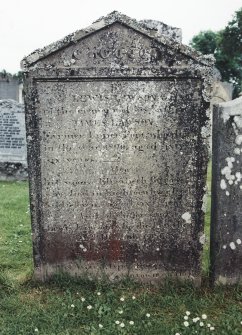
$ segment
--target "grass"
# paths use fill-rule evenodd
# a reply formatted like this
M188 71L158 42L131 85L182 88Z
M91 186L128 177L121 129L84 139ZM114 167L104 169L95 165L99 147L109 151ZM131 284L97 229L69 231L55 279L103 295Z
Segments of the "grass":
M242 335L242 292L240 286L210 288L207 282L209 246L207 241L204 248L203 267L204 281L201 288L195 288L189 283L175 283L168 280L160 287L143 286L127 279L119 283L96 282L85 279L70 278L64 274L56 276L47 283L37 283L32 278L32 255L30 221L28 206L28 190L27 183L21 182L12 183L8 182L0 182L0 335L31 335L35 334L48 335L78 335L115 334L140 335L147 334L154 335L197 334ZM206 214L206 234L209 235L209 217L210 205ZM189 326L184 326L184 315L188 318ZM191 320L197 316L201 318L197 323ZM203 314L207 314L207 319L202 319ZM207 327L208 322L215 329ZM192 314L186 316L186 310ZM200 327L200 321L205 324ZM209 172L208 179L212 176Z

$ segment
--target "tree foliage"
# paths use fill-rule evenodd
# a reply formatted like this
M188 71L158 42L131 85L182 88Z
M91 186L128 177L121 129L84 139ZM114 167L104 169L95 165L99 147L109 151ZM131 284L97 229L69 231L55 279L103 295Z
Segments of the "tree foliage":
M218 33L217 33L210 30L208 31L204 31L199 33L198 35L194 36L190 44L192 47L201 52L204 54L214 54L215 50L216 50L217 44Z
M1 71L0 72L0 77L2 78L9 79L11 78L18 79L18 80L20 84L23 80L23 72L21 71L16 72L18 73L12 74L8 72L4 69Z
M214 54L216 61L216 66L220 72L222 77L222 81L227 81L233 83L234 87L234 91L233 96L237 97L242 90L242 8L235 12L233 19L229 22L225 28L219 32L207 31L200 32L198 35L194 36L190 44L192 47L204 54Z

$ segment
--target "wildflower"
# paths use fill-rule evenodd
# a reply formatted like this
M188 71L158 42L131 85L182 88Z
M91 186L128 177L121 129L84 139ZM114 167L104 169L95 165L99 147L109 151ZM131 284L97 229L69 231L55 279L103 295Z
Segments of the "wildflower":
M175 335L180 335L180 333L176 333Z
M122 314L123 314L123 310L121 310L117 313Z
M121 328L122 326L122 328L126 325L122 322L120 325Z
M132 296L132 299L135 300L137 298L134 296Z
M101 294L101 292L97 292L97 295L100 296Z
M191 314L190 311L186 311L185 315L186 314L188 316Z
M214 327L210 327L210 329L212 332L215 328Z
M187 321L185 321L184 324L185 327L188 327L189 326L189 322Z
M91 310L93 307L90 305L88 305L87 308L89 310Z
M84 302L85 300L85 298L83 297L81 297L81 301Z
M103 325L101 324L99 324L99 328L102 329L103 327Z
M117 320L116 322L115 320L115 324L119 325L120 323L121 322Z
M188 320L188 316L186 316L188 315L184 316L184 320Z
M198 317L195 318L194 318L191 320L195 323L201 319Z
M203 322L199 322L201 323L199 324L201 327L205 325L204 324Z
M75 307L74 304L71 304L71 308L74 308Z
M202 319L205 319L203 320L207 319L207 315L206 314L202 314Z
M129 321L130 326L131 325L134 325L134 321Z
M124 301L125 300L123 296L122 298L121 296L120 301Z
M150 315L149 313L148 313L146 313L146 317L148 317L149 319Z
M34 331L37 332L39 331L38 328L35 328Z
M210 322L209 324L208 322L207 327L210 328L211 326Z

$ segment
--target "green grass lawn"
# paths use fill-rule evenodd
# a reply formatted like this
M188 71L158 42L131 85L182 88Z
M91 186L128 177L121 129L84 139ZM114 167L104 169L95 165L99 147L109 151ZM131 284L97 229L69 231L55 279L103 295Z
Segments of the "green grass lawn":
M208 272L209 247L207 242L204 249L203 262L203 284L201 288L195 288L189 283L176 283L167 281L161 287L153 287L140 285L128 280L114 284L90 281L83 279L71 279L66 276L57 276L47 283L43 284L36 282L32 279L33 264L32 257L30 219L28 205L28 188L27 183L21 182L12 183L8 182L0 182L0 335L29 335L33 334L52 335L103 334L170 335L207 334L230 335L242 334L242 294L241 287L218 287L214 289L209 287L207 278ZM206 235L209 236L209 226L210 204L206 216ZM192 319L197 317L201 317L196 323ZM184 322L190 323L187 328Z

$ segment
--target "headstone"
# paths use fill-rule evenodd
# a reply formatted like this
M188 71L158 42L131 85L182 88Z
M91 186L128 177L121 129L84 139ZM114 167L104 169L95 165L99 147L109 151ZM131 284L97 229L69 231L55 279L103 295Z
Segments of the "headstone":
M233 284L242 280L242 97L234 100L216 105L214 109L213 128L213 167L212 196L212 213L211 222L212 226L211 237L211 260L212 278L214 283Z
M213 85L213 90L212 94L211 105L212 105L232 100L233 86L232 84L226 82L216 81L215 81Z
M137 280L150 282L159 281L168 274L200 282L200 262L203 238L203 224L204 214L202 209L208 159L206 141L212 67L213 61L189 48L119 13L114 12L85 29L77 32L25 58L22 64L25 74L26 108L32 220L34 239L35 273L38 278L44 279L59 269L75 274L87 274L94 277L105 275L112 280L128 275Z
M26 140L25 117L24 106L20 104L13 100L7 99L9 100L0 100L0 180L22 180L27 179L27 155Z
M211 103L211 127L212 125L212 116L213 106L216 104L227 101L232 100L233 86L232 84L225 82L220 82L221 76L218 70L217 71L217 77L213 84L213 87L211 100L210 105ZM211 156L212 154L212 135L210 138L210 145L209 152Z

